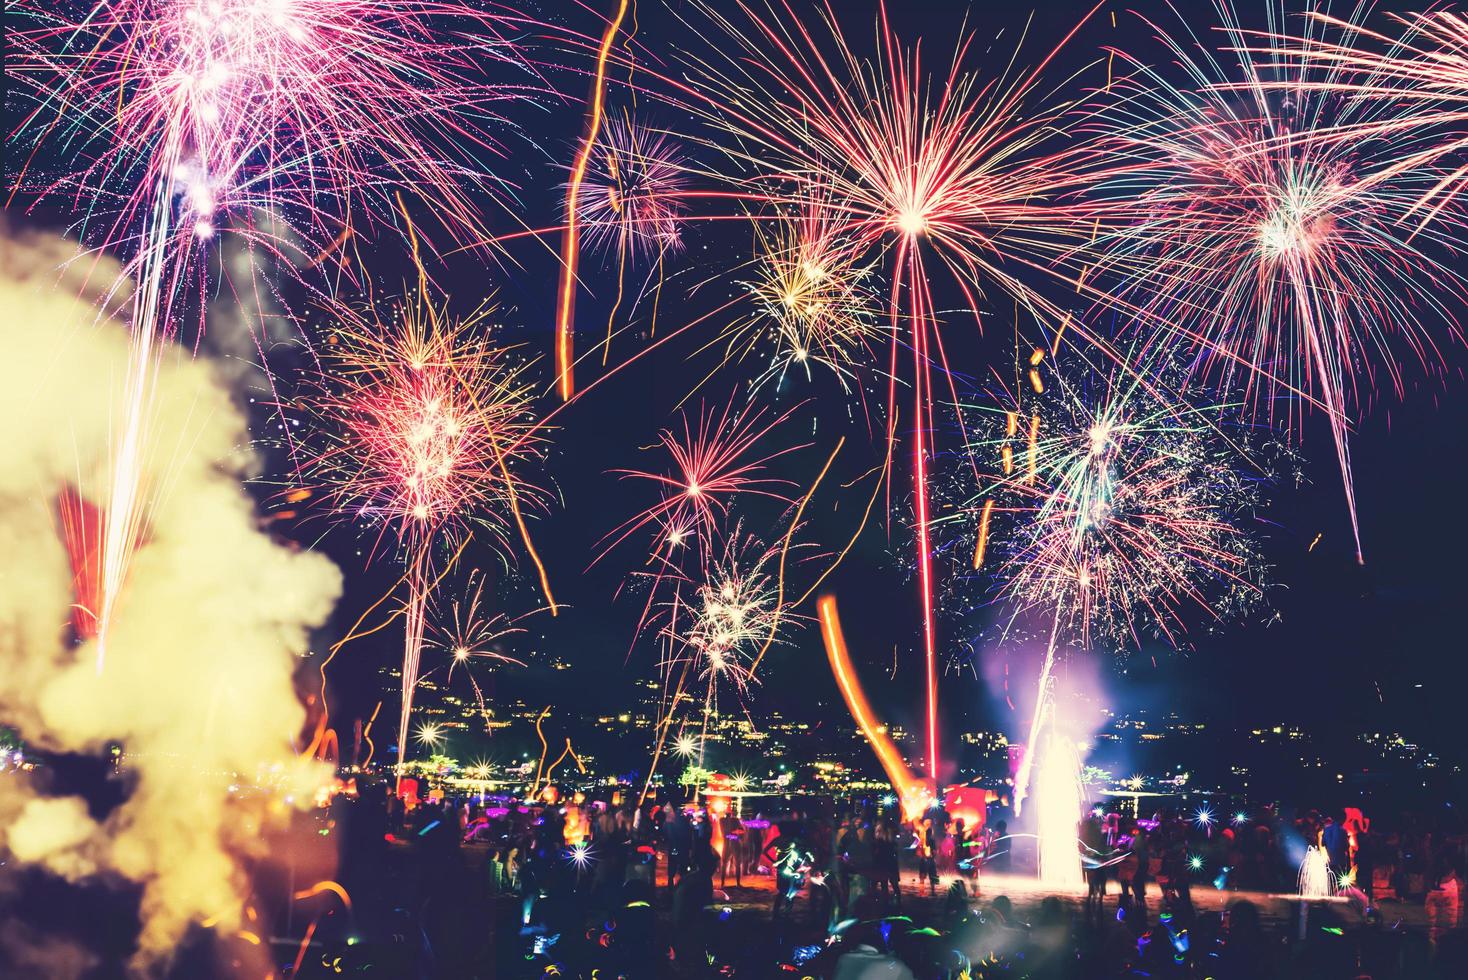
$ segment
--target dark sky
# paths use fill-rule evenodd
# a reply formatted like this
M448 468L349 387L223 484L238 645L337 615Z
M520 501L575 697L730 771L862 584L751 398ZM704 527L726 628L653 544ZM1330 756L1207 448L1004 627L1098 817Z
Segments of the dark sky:
M1272 571L1267 610L1213 633L1200 624L1186 653L1151 648L1107 665L1108 697L1118 708L1174 706L1185 714L1247 724L1288 719L1314 728L1399 728L1442 752L1458 743L1453 717L1467 679L1457 618L1468 539L1456 503L1466 473L1461 351L1451 349L1448 382L1417 378L1404 404L1388 398L1374 407L1352 442L1366 566L1357 567L1328 429L1318 416L1304 425L1302 458L1306 484L1274 486L1260 532ZM647 486L620 480L609 470L653 466L662 457L647 449L659 428L676 420L673 407L715 363L690 337L641 360L563 414L546 471L564 499L533 529L566 610L557 621L538 615L530 621L541 661L555 654L576 663L573 672L498 673L498 695L544 696L573 709L614 710L627 704L633 679L653 676L655 656L648 641L631 642L641 597L611 598L624 577L644 556L633 543L587 570L600 536L654 500ZM915 586L894 554L906 544L898 516L891 539L876 519L827 585L837 594L858 661L885 717L916 727L921 714L921 666ZM800 408L765 448L811 443L772 471L806 487L840 434L849 438L828 487L854 479L881 459L863 418L847 419L851 400L832 385L786 385L773 405ZM491 282L548 379L555 271L545 252L529 246L512 253L523 269L454 268L443 280L462 304L471 306ZM706 280L747 254L747 234L691 223L684 253L671 260L657 320L659 335L714 306L733 290L716 284L689 298L684 284ZM820 716L843 714L816 629L808 623L772 654L754 697L761 706ZM534 133L547 158L528 155L525 202L531 225L553 223L564 169L580 129L579 105L541 114ZM969 317L951 316L944 329L954 369L978 377L993 358L1008 363L1012 324L1001 303L981 314L982 338ZM1083 69L1107 43L1137 51L1158 50L1137 18L1118 8L1116 28L1104 8L1057 58L1055 76ZM890 11L895 28L906 38L921 37L930 64L944 65L965 5L903 2ZM959 655L943 683L943 712L950 725L1020 727L971 672L956 669ZM810 537L832 552L844 542L864 495L859 487L842 494L835 515L829 498L812 504ZM996 54L1004 54L1030 13L1025 6L978 4L967 19L980 44L997 35ZM582 269L595 296L582 295L577 308L583 343L601 332L615 274L590 262ZM1086 12L1082 4L1045 4L1032 25L1025 49L1038 58ZM645 4L637 38L649 51L669 59L687 34ZM688 404L720 406L742 394L752 365L715 375ZM399 655L387 641L378 649L359 648L339 662L337 682L351 689L377 659ZM951 651L961 650L997 613L990 610L941 624L941 641ZM842 2L838 14L853 45L868 44L874 5ZM504 603L513 614L537 605L536 588L522 576ZM697 123L643 102L642 116L670 129ZM755 506L746 511L749 528L775 521L780 508ZM1016 653L1011 676L1033 675L1032 654ZM381 574L354 575L356 600ZM638 341L622 337L616 353L626 357ZM1201 8L1189 21L1201 33L1208 23ZM938 435L951 452L958 438L952 431ZM1166 9L1149 9L1149 15L1168 24ZM600 372L594 367L580 373L583 386ZM901 474L895 501L907 497Z
M1289 720L1312 727L1399 728L1444 753L1461 741L1457 716L1468 675L1459 625L1468 549L1460 498L1468 474L1462 349L1448 342L1449 378L1445 384L1417 376L1404 404L1389 398L1375 405L1352 442L1365 565L1357 568L1327 426L1317 416L1304 425L1304 485L1274 487L1262 547L1273 566L1270 611L1219 633L1196 630L1193 650L1180 654L1150 649L1106 668L1111 701L1119 707L1176 705L1182 712L1242 722ZM655 676L655 655L646 640L632 644L640 597L612 598L620 582L646 555L632 543L588 570L600 537L655 500L648 486L620 480L610 470L654 466L661 458L645 449L677 417L672 408L716 362L695 353L705 334L669 342L560 414L542 476L561 498L531 528L565 610L559 618L531 617L532 642L510 646L539 655L531 670L496 673L487 693L493 698L547 694L571 713L622 708L636 679ZM846 631L870 689L887 717L914 725L920 715L921 664L915 587L894 555L905 543L898 515L891 538L876 518L827 586L840 598ZM556 273L550 250L521 240L497 269L470 255L446 259L435 274L462 314L495 290L509 330L548 387ZM805 488L841 434L848 440L826 487L853 480L880 462L880 445L851 399L830 383L788 384L769 404L797 410L765 447L812 444L775 465L773 473ZM514 114L533 148L512 135L508 172L522 182L518 213L533 228L557 223L560 187L580 133L585 80L568 73L551 78L572 98ZM978 42L969 64L980 70L1006 56L1030 15L1030 4L902 2L889 11L898 34L923 40L924 59L941 69L965 17ZM684 253L670 259L657 317L659 337L727 299L737 287L719 279L690 297L688 285L713 278L748 255L748 233L724 224L690 224ZM771 654L754 697L763 705L804 712L843 714L816 630L807 623ZM1100 59L1103 44L1162 54L1131 6L1168 25L1178 22L1161 3L1144 3L1103 7L1057 58L1052 75L1058 80ZM950 316L944 327L951 364L972 378L1011 358L1008 304L999 300L979 316ZM372 710L378 666L401 655L400 642L386 634L349 646L331 669L340 714ZM397 575L388 562L363 568L361 535L339 526L321 544L343 564L350 586L332 626L339 633ZM1019 728L972 673L954 671L943 680L943 710L949 725ZM863 486L813 501L808 534L824 552L840 549L865 498ZM616 273L588 258L582 271L592 292L577 302L579 335L586 346L603 331ZM695 44L673 18L643 0L635 36L650 57L673 63L680 45ZM1090 8L1078 3L1044 3L1030 26L1023 62L1042 57ZM691 409L743 399L755 363L716 374L689 402ZM505 611L516 616L539 605L538 590L524 565L496 594ZM841 0L836 6L847 37L858 48L871 42L874 4ZM995 613L940 624L943 645L959 650ZM640 95L640 115L673 131L697 123ZM401 286L407 267L384 260L374 265L374 280L389 292ZM773 526L781 508L756 504L745 512L750 530ZM1211 23L1205 4L1187 4L1190 25L1201 34ZM552 675L543 665L552 655L573 661L576 669ZM588 34L599 31L595 18L584 12L566 15ZM644 341L623 335L612 355L626 358ZM486 220L504 232L517 222L492 207ZM497 559L475 548L468 560L493 570ZM941 309L956 305L934 276ZM1033 664L1016 658L1014 676L1031 676ZM590 364L578 374L583 387L601 372ZM957 448L955 431L938 434L945 450ZM626 90L611 90L614 110L627 103ZM321 533L324 521L301 528L303 538ZM1425 329L1443 338L1446 325L1428 321ZM894 502L909 492L899 471Z

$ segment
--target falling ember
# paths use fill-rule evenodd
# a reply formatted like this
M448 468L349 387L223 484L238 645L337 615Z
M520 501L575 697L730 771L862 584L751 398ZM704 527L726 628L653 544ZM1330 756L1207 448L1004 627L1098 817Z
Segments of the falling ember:
M972 564L972 570L979 570L983 564L988 541L990 520L994 504L993 498L984 500L982 507L979 526Z

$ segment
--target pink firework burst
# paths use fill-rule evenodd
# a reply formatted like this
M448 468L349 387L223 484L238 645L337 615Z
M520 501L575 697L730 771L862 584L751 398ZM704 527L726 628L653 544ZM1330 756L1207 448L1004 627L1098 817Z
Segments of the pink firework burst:
M642 258L682 247L680 224L687 210L680 196L687 190L687 164L673 139L666 133L647 128L626 114L609 119L602 129L596 146L592 151L578 198L578 216L587 247L594 251L615 252L618 256Z
M1292 429L1312 405L1327 415L1353 530L1358 523L1348 435L1355 417L1383 387L1403 395L1409 366L1442 366L1439 339L1424 323L1441 322L1444 336L1460 334L1446 297L1464 294L1465 277L1442 257L1459 250L1458 224L1444 222L1417 236L1403 220L1434 181L1431 172L1401 168L1404 144L1373 127L1374 106L1336 89L1340 76L1314 65L1288 69L1256 62L1236 21L1224 7L1226 51L1218 53L1159 31L1159 38L1182 76L1180 83L1134 54L1116 53L1130 70L1114 82L1098 111L1104 147L1122 164L1123 175L1098 185L1129 219L1100 244L1109 252L1105 262L1124 276L1123 300L1139 312L1155 349L1182 350L1213 383L1246 388L1250 402L1273 418L1284 404ZM1338 134L1358 127L1359 138L1346 143Z

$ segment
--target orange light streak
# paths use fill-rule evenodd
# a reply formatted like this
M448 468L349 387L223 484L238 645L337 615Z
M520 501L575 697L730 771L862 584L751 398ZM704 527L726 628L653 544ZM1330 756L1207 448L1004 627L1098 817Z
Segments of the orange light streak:
M1034 483L1037 477L1038 457L1038 436L1040 421L1039 415L1032 415L1029 428L1027 458L1028 474L1027 479L1030 484Z
M822 627L822 634L832 671L848 707L898 794L906 821L921 815L931 795L929 787L911 773L883 726L878 726L873 718L870 706L855 675L840 623L834 595L824 595L818 601L818 614Z
M982 565L985 557L990 519L993 507L993 498L985 499L982 509L977 540L972 565L973 570L978 570Z
M293 893L293 898L297 900L303 900L328 892L336 895L349 912L352 908L352 902L345 888L333 880L322 880L307 888Z
M574 308L579 235L577 223L577 201L589 159L601 126L603 111L606 66L613 42L628 8L628 0L620 0L617 12L604 34L598 56L587 134L577 155L567 187L566 226L562 241L561 276L556 328L556 356L559 391L563 401L568 401L574 393L572 323Z

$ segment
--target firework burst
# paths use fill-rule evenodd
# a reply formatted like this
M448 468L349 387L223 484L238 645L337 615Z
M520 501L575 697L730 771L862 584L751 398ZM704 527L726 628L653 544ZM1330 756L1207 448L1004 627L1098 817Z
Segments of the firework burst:
M1222 408L1177 406L1141 378L1118 370L1048 387L1043 411L1024 418L1016 408L1001 412L1003 434L988 444L999 469L961 511L965 525L974 528L973 569L988 568L993 573L998 598L1013 609L1010 622L1026 612L1039 611L1052 620L1026 746L1039 747L1043 721L1053 710L1053 671L1060 645L1073 640L1086 649L1101 641L1120 650L1154 636L1176 647L1183 642L1189 612L1213 619L1236 614L1260 598L1260 561L1241 521L1256 499L1256 486L1237 470L1239 442L1225 440L1217 426ZM1016 779L1016 806L1028 795L1034 751L1027 753ZM985 563L986 550L1001 556Z
M328 347L331 368L322 381L322 394L310 404L326 446L306 463L306 473L324 484L336 513L375 527L402 545L406 555L405 643L399 739L400 765L406 753L408 723L418 678L434 578L432 547L440 541L457 541L473 526L485 529L508 561L511 528L517 523L533 559L521 507L545 499L518 471L540 453L539 437L529 411L528 389L510 352L492 345L484 337L491 311L483 308L465 320L452 320L421 292L411 301L395 305L386 324L372 313L346 312Z
M424 198L461 239L481 239L468 186L490 187L480 155L497 149L483 127L496 101L523 97L523 89L493 87L477 80L481 62L512 60L497 33L516 18L486 14L452 3L361 0L132 0L108 5L31 3L16 5L15 57L6 66L20 82L6 91L18 122L7 143L29 151L6 155L12 187L43 199L70 197L79 204L81 236L125 256L135 286L121 425L115 437L102 551L101 606L98 618L98 670L104 665L107 630L146 513L140 462L146 441L153 366L184 315L191 283L205 296L204 246L227 223L272 253L291 246L256 214L288 215L308 242L349 233L353 213L390 215L396 191ZM63 160L56 174L42 164ZM364 197L379 207L355 208Z
M805 447L797 446L765 452L760 443L796 409L774 414L759 410L741 414L731 402L720 409L702 407L694 420L684 414L680 433L668 428L659 433L658 447L671 459L671 469L662 471L624 469L614 471L624 478L651 482L660 489L660 501L607 534L602 556L636 532L652 527L656 535L652 554L691 546L702 561L708 559L717 541L716 530L736 495L773 499L789 505L790 481L766 475L768 463Z
M530 389L512 352L483 339L494 311L486 306L464 320L452 320L421 295L415 300L394 305L383 323L373 311L343 310L340 324L328 338L321 396L311 404L328 444L305 467L328 487L335 512L392 531L403 545L415 549L443 535L455 540L471 523L485 527L501 544L508 544L512 495L540 499L539 491L514 479L511 471L538 454L540 442L529 408Z
M114 248L137 233L138 221L162 224L143 234L177 235L181 249L223 227L223 218L262 209L288 213L330 239L347 213L391 215L391 190L405 190L429 201L449 225L473 232L476 210L466 187L492 188L484 158L504 151L489 134L500 121L494 106L531 95L527 87L489 85L484 65L518 63L519 55L502 37L522 19L453 2L358 0L131 0L109 5L22 3L17 8L14 102L21 110L15 136L22 145L57 145L58 153L21 155L13 180L40 193L95 196L86 218L95 224L112 214L103 243ZM35 169L36 161L59 156L67 165L58 175Z
M917 48L903 45L880 8L876 60L863 60L847 44L830 3L821 6L814 29L785 2L739 4L737 22L705 3L699 7L719 31L718 54L696 64L697 85L709 101L708 116L731 134L739 149L728 154L739 172L732 180L745 195L800 211L830 203L855 256L878 255L890 279L889 441L895 439L898 336L910 338L913 366L912 451L917 553L927 679L927 731L931 778L938 778L936 653L928 498L929 432L933 426L933 368L947 365L927 269L933 258L947 269L973 312L986 291L1002 292L1046 322L1059 324L1064 313L1016 272L1040 270L1065 279L1066 260L1092 230L1081 205L1064 200L1095 179L1081 174L1095 163L1083 153L1047 153L1044 144L1057 113L1030 115L1024 109L1036 94L1038 70L985 80L963 68L973 44L973 36L961 33L946 73L926 73Z
M1290 38L1274 32L1266 36L1268 55L1280 58L1298 74L1311 77L1301 87L1306 90L1370 105L1376 110L1369 117L1345 122L1331 137L1350 144L1360 139L1391 139L1404 150L1390 167L1393 172L1429 174L1419 196L1408 210L1424 226L1456 205L1468 174L1468 163L1453 162L1468 145L1462 126L1468 119L1468 19L1452 10L1389 15L1401 32L1394 38L1316 10L1306 15L1325 30ZM1334 40L1324 38L1325 31L1334 31Z
M847 391L858 384L862 369L876 359L876 347L886 334L878 296L872 286L873 262L862 263L840 236L838 223L830 207L808 208L796 218L779 221L772 232L765 222L755 222L756 248L752 278L742 283L753 311L732 321L709 346L721 346L724 363L736 363L750 356L767 356L768 366L756 383L780 381L793 371L811 378L814 368L825 368Z
M524 662L509 655L501 649L502 641L509 636L525 633L525 628L516 626L505 614L488 610L483 594L485 579L481 571L476 570L470 574L466 591L451 600L446 611L438 601L431 604L438 607L429 614L423 647L436 650L447 657L445 668L447 683L452 684L456 670L462 672L471 685L481 719L488 725L491 715L474 668L478 664L526 666ZM430 675L426 673L419 678L420 683Z
M576 202L585 247L593 251L615 253L623 262L629 257L642 259L682 247L681 222L687 211L681 198L688 186L686 161L670 136L637 123L627 114L607 120L591 155Z
M779 550L770 548L736 528L726 543L723 557L712 563L703 582L696 587L690 610L691 622L684 628L669 626L670 636L696 664L699 678L707 683L708 703L714 703L716 686L722 680L742 695L756 680L750 666L764 642L778 634L781 624L789 620L780 616L774 578L768 566L779 558Z
M1440 319L1458 334L1444 297L1463 294L1463 276L1432 255L1458 247L1449 225L1414 238L1401 221L1431 182L1431 174L1400 168L1404 142L1371 129L1372 105L1331 90L1340 77L1307 68L1283 74L1253 60L1237 22L1221 7L1243 77L1227 69L1205 48L1160 35L1188 81L1180 88L1130 54L1116 53L1135 70L1114 83L1101 116L1116 157L1130 162L1130 174L1100 186L1101 194L1116 193L1133 220L1116 233L1107 262L1128 276L1124 297L1149 314L1153 345L1180 351L1221 387L1243 386L1251 403L1273 417L1283 402L1296 429L1295 413L1313 404L1329 419L1358 553L1360 548L1348 437L1353 415L1384 382L1400 396L1405 389L1403 356L1425 367L1442 363L1435 339L1422 327L1425 316ZM1336 134L1362 125L1362 138L1344 143Z
M1000 465L958 512L972 544L961 550L977 554L980 534L988 534L983 572L995 582L996 597L1019 613L1042 610L1053 615L1058 631L1088 648L1100 643L1119 650L1156 637L1175 647L1183 643L1190 617L1221 618L1237 615L1260 598L1260 560L1242 521L1258 502L1260 479L1241 473L1240 440L1226 437L1217 426L1227 406L1178 407L1134 377L1113 375L1051 386L1040 413L998 412L1003 434L978 446Z

